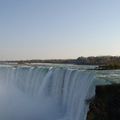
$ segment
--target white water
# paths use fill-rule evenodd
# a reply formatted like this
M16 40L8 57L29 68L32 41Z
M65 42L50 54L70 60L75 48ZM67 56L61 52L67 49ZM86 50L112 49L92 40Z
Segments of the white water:
M87 100L91 98L94 94L94 87L92 84L94 76L93 72L87 71L83 71L64 68L53 68L41 67L37 68L33 67L16 67L18 68L10 67L0 67L0 120L86 120L86 117L89 105L86 101Z

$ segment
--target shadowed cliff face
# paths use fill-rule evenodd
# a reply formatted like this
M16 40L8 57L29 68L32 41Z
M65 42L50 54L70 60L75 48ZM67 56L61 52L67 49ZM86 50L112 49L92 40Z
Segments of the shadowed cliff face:
M96 89L96 95L94 99L91 103L90 105L90 109L88 113L87 120L120 120L120 84L118 85L113 85L97 86Z

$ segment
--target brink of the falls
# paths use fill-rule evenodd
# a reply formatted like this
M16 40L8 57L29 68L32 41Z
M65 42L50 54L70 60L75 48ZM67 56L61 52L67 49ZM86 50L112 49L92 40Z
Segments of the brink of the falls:
M90 71L84 70L78 70L74 69L62 68L56 67L58 68L40 67L15 67L4 66L0 67L0 120L86 120L86 116L89 108L89 104L87 100L94 96L95 86L92 84L94 79L94 73Z

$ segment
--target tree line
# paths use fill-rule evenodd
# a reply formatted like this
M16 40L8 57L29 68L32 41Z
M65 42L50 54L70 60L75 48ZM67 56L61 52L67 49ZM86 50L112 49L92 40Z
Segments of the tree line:
M119 64L120 66L120 56L94 56L86 57L81 56L81 57L76 58L78 59L55 59L41 60L37 59L31 60L19 60L15 61L17 60L11 61L0 61L2 63L6 63L4 62L11 63L16 63L21 64L30 63L28 64L33 63L48 63L63 64L69 64L84 65L102 65L115 64Z

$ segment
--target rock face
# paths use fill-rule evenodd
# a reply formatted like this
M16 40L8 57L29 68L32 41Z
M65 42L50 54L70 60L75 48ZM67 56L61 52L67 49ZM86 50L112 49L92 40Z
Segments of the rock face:
M96 89L96 95L94 99L91 103L90 105L90 109L88 113L87 120L120 120L120 85L107 85L103 86L97 86Z

